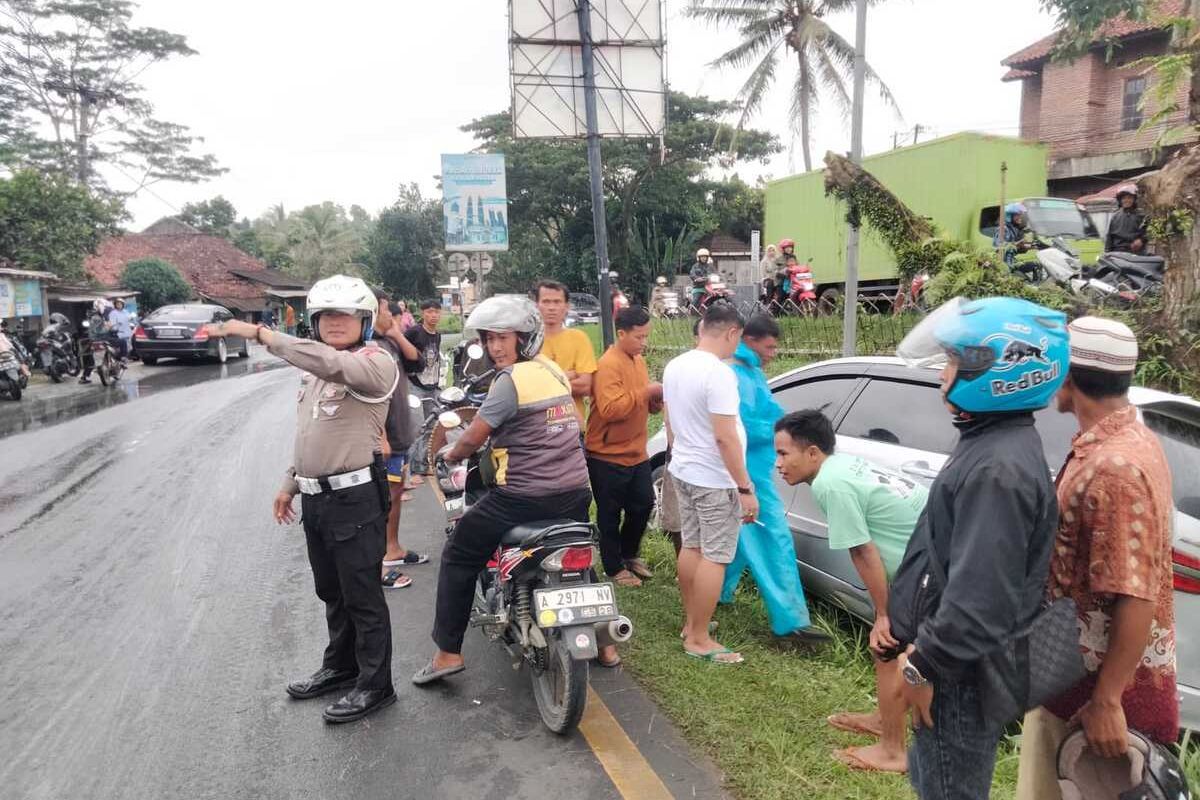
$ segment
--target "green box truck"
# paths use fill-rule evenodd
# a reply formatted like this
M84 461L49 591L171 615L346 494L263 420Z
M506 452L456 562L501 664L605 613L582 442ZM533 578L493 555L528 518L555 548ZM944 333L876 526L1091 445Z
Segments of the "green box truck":
M1006 137L966 132L864 158L863 166L916 213L930 218L944 234L989 248L995 235L1001 189L1001 164L1007 164L1006 203L1021 200L1029 210L1029 226L1035 234L1047 237L1062 236L1089 261L1094 261L1102 244L1088 216L1071 200L1047 197L1047 150L1043 144ZM847 231L846 205L825 195L822 169L769 182L765 198L765 241L774 243L786 237L796 241L796 257L811 264L818 292L826 302L836 300L844 287ZM893 296L899 287L895 258L869 226L864 224L860 250L859 288L864 296Z

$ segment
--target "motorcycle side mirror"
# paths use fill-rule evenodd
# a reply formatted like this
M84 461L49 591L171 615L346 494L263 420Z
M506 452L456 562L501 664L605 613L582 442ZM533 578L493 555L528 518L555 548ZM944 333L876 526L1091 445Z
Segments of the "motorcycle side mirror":
M467 356L473 360L479 360L483 358L484 354L483 348L478 343L472 343L467 348Z
M445 411L440 414L438 418L439 425L447 429L451 429L459 427L462 423L462 419L460 415L453 411Z
M90 322L86 320L84 320L81 324L82 328L86 329L90 327Z
M410 408L417 409L421 408L421 402L420 398L413 394L408 394L408 403Z

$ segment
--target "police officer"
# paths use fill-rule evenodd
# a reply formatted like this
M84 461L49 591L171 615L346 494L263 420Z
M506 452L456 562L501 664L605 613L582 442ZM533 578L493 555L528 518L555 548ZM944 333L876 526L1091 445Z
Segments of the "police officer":
M274 516L280 524L294 521L292 497L301 492L302 519L317 595L325 604L330 638L320 670L287 686L290 696L302 700L349 688L349 692L324 710L323 718L332 723L354 721L396 701L391 674L391 624L378 573L385 550L385 528L389 505L386 475L379 450L391 397L400 378L394 358L370 342L378 304L371 289L361 279L337 275L315 283L306 299L315 340L304 340L236 319L208 327L209 335L254 338L275 355L304 370L295 442L294 466L289 469L274 503Z

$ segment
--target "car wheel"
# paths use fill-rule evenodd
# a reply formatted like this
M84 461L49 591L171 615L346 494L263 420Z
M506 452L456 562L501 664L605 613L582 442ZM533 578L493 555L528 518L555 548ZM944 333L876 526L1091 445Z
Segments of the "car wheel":
M142 356L141 361L144 365L151 366L155 366L158 362L158 357Z
M251 353L251 344L249 339L243 339L242 346L239 352L239 356L242 358L249 358Z
M216 353L219 363L223 364L227 362L228 356L228 349L224 338L217 339L217 349Z

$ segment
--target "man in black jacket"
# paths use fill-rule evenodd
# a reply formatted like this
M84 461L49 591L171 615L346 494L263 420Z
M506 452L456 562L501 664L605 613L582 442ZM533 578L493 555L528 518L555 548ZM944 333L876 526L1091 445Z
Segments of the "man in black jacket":
M921 800L987 800L1004 720L986 719L974 674L976 663L1031 621L1040 606L1057 522L1057 502L1040 438L1034 427L1033 412L1048 405L1067 372L1068 350L1065 315L1012 297L973 301L954 300L941 307L908 335L897 352L914 364L940 357L945 363L941 391L960 431L959 443L931 487L929 499L891 586L889 608L894 636L906 646L899 655L905 694L916 733L909 755L910 779Z
M1142 254L1148 241L1146 215L1137 208L1138 190L1136 184L1128 184L1121 187L1115 197L1120 207L1110 220L1105 243L1105 252L1124 252L1136 254Z

